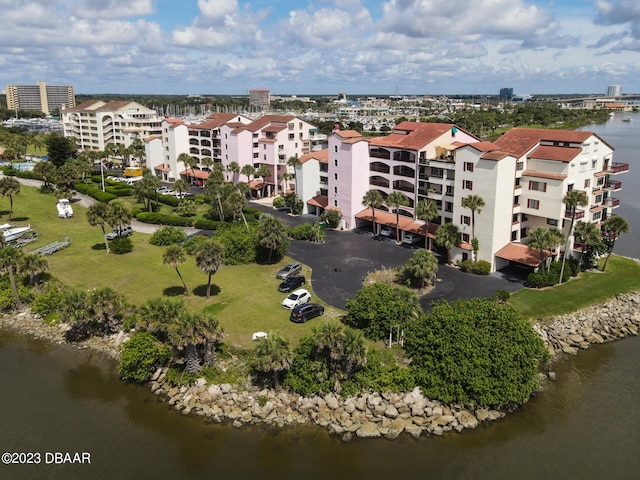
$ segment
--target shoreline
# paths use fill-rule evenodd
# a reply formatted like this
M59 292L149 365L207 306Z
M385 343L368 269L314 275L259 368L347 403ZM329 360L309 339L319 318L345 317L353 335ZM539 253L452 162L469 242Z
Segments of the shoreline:
M185 415L194 414L216 423L227 422L237 428L251 424L278 427L301 425L313 425L321 427L345 441L351 441L354 437L394 439L404 433L416 439L425 436L442 436L445 432L476 428L480 423L504 418L508 412L459 404L447 404L425 397L418 387L409 392L399 393L375 392L344 398L331 394L306 397L272 389L238 389L228 384L210 385L202 377L191 386L177 386L165 381L166 368L159 368L149 383L150 389L157 397ZM640 327L640 291L615 296L605 303L588 307L572 313L555 317L544 325L537 323L533 326L551 353L551 360L545 367L546 373L540 373L541 391L545 380L556 380L552 364L564 355L576 355L582 349L638 334ZM80 349L90 349L101 352L115 360L119 360L119 346L128 338L124 332L104 338L93 338L78 344L69 344L64 339L65 326L48 326L39 317L26 310L13 315L3 315L0 319L0 328L8 328L33 337L47 340L52 343L71 345Z

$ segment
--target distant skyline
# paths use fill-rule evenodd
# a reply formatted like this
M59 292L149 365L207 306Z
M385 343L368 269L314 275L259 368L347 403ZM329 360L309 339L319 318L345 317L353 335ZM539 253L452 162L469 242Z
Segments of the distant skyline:
M622 93L640 93L640 3L636 0L533 0L385 0L258 0L252 1L227 0L0 0L3 27L0 31L0 90L8 84L34 84L41 79L50 85L73 85L77 94L211 94L242 95L252 88L267 88L274 94L336 94L340 91L364 94L498 94L501 87L512 87L517 94L605 93L608 85L622 85Z

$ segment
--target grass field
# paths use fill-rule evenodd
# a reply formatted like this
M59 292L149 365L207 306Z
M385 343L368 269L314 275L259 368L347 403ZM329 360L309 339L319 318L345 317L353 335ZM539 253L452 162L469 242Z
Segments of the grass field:
M605 272L586 272L562 285L539 290L529 289L523 289L510 296L509 303L522 311L525 317L535 319L543 319L547 317L568 313L587 306L604 302L617 294L640 289L640 264L634 260L613 255L610 259Z
M48 257L51 274L67 285L79 289L90 289L102 286L108 286L124 294L128 302L139 305L151 298L169 296L181 297L192 309L213 312L220 321L227 335L225 341L231 345L245 348L251 345L251 334L256 331L278 330L295 344L303 336L309 334L312 326L326 320L339 317L342 312L325 304L326 312L324 317L314 319L306 324L295 324L289 321L289 312L281 307L281 302L286 295L276 291L280 281L275 278L276 271L290 259L285 258L279 264L267 265L224 266L212 277L212 294L209 300L205 299L207 276L196 267L192 256L179 268L191 292L189 297L184 296L182 285L175 270L162 264L163 247L149 245L149 235L136 233L131 237L135 250L125 255L106 254L101 228L88 225L84 208L74 205L74 218L64 220L57 217L54 195L39 193L38 189L22 186L20 194L14 197L14 211L12 223L18 225L30 223L33 230L39 234L38 240L24 247L27 252L69 236L73 242L68 248ZM0 203L0 224L8 220L9 199L1 198ZM305 266L303 273L309 282L312 277L310 269ZM312 292L312 301L319 301L308 283L307 288Z

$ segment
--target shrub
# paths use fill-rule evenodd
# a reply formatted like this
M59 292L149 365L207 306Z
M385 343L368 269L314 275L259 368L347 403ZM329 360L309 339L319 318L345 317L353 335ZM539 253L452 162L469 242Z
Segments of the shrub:
M249 207L245 207L243 210L245 217L248 221L259 220L263 213L263 212L257 209Z
M491 264L488 262L484 260L479 260L473 264L471 272L474 274L479 275L489 275L489 274L491 270Z
M199 218L194 221L194 227L201 230L215 230L219 228L219 227L225 223L220 221L203 218Z
M0 311L10 311L15 307L15 303L13 293L11 287L8 285L0 289ZM32 302L34 298L34 294L31 289L23 285L18 285L17 288L19 297L21 302L27 304Z
M503 289L499 289L494 293L493 298L496 301L501 302L505 302L510 298L511 294L509 291Z
M79 192L87 195L103 203L107 203L118 197L112 193L104 192L95 186L82 183L77 183L74 188Z
M196 235L189 238L184 242L183 241L182 246L187 254L194 255L202 244L208 240L208 237L203 235Z
M156 212L142 212L136 216L136 219L142 222L146 223L166 225L181 226L189 227L193 225L193 219L158 213Z
M106 192L115 195L119 197L126 196L131 196L133 193L133 189L129 186L119 181L117 185L109 186L105 187Z
M337 228L340 223L341 217L342 219L342 214L338 210L330 209L324 211L321 216L322 220L326 222L332 228Z
M133 249L133 243L129 237L122 237L111 240L110 245L110 251L116 254L125 254L131 252Z
M411 369L399 365L396 360L392 351L388 349L382 350L370 350L367 356L367 362L361 369L356 372L351 380L342 384L342 388L341 395L346 396L355 395L365 391L386 392L395 392L399 393L412 390L415 384Z
M166 365L171 356L170 349L166 346L157 341L151 333L144 331L138 331L131 336L130 340L123 344L118 370L120 375L123 380L137 383L145 383L149 380L157 368Z
M404 347L411 360L410 367L416 380L426 396L446 402L471 403L484 406L509 407L525 403L539 386L538 373L539 363L548 359L549 355L541 338L516 308L487 299L477 298L447 302L443 301L432 303L432 311L408 328Z
M300 240L306 240L314 242L323 242L326 236L324 230L317 224L306 223L296 226L287 228L287 236L293 239Z
M222 243L225 247L225 264L229 265L248 264L256 261L258 253L259 242L254 227L252 227L248 230L244 225L233 225L219 230L216 235L216 239Z
M60 306L64 294L56 284L51 282L47 284L46 289L35 297L31 307L33 312L38 314L45 318L57 312Z
M16 175L18 178L31 179L40 179L31 171L18 171L17 170Z
M273 199L273 207L276 208L281 208L285 207L285 200L283 197L279 196Z
M160 228L153 233L150 239L150 244L158 246L165 246L175 244L182 242L186 239L186 234L181 230L175 227L171 226L166 226Z
M158 195L157 200L159 202L173 207L177 207L179 203L179 199L171 195Z
M46 194L51 193L54 191L54 186L51 184L44 184L40 186L40 193Z
M284 385L294 392L303 395L312 395L330 392L332 384L326 364L316 359L316 345L311 337L303 337L294 351L294 357L290 367L286 373L283 380Z
M468 259L466 260L465 260L460 263L460 267L461 271L468 273L471 272L471 271L473 267L473 261L469 259Z

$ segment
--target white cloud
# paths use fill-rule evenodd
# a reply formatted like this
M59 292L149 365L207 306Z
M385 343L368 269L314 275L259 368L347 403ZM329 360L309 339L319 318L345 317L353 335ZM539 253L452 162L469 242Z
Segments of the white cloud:
M74 15L83 18L96 18L105 19L126 18L134 16L142 16L151 14L154 10L151 0L80 0L80 4L73 8Z

